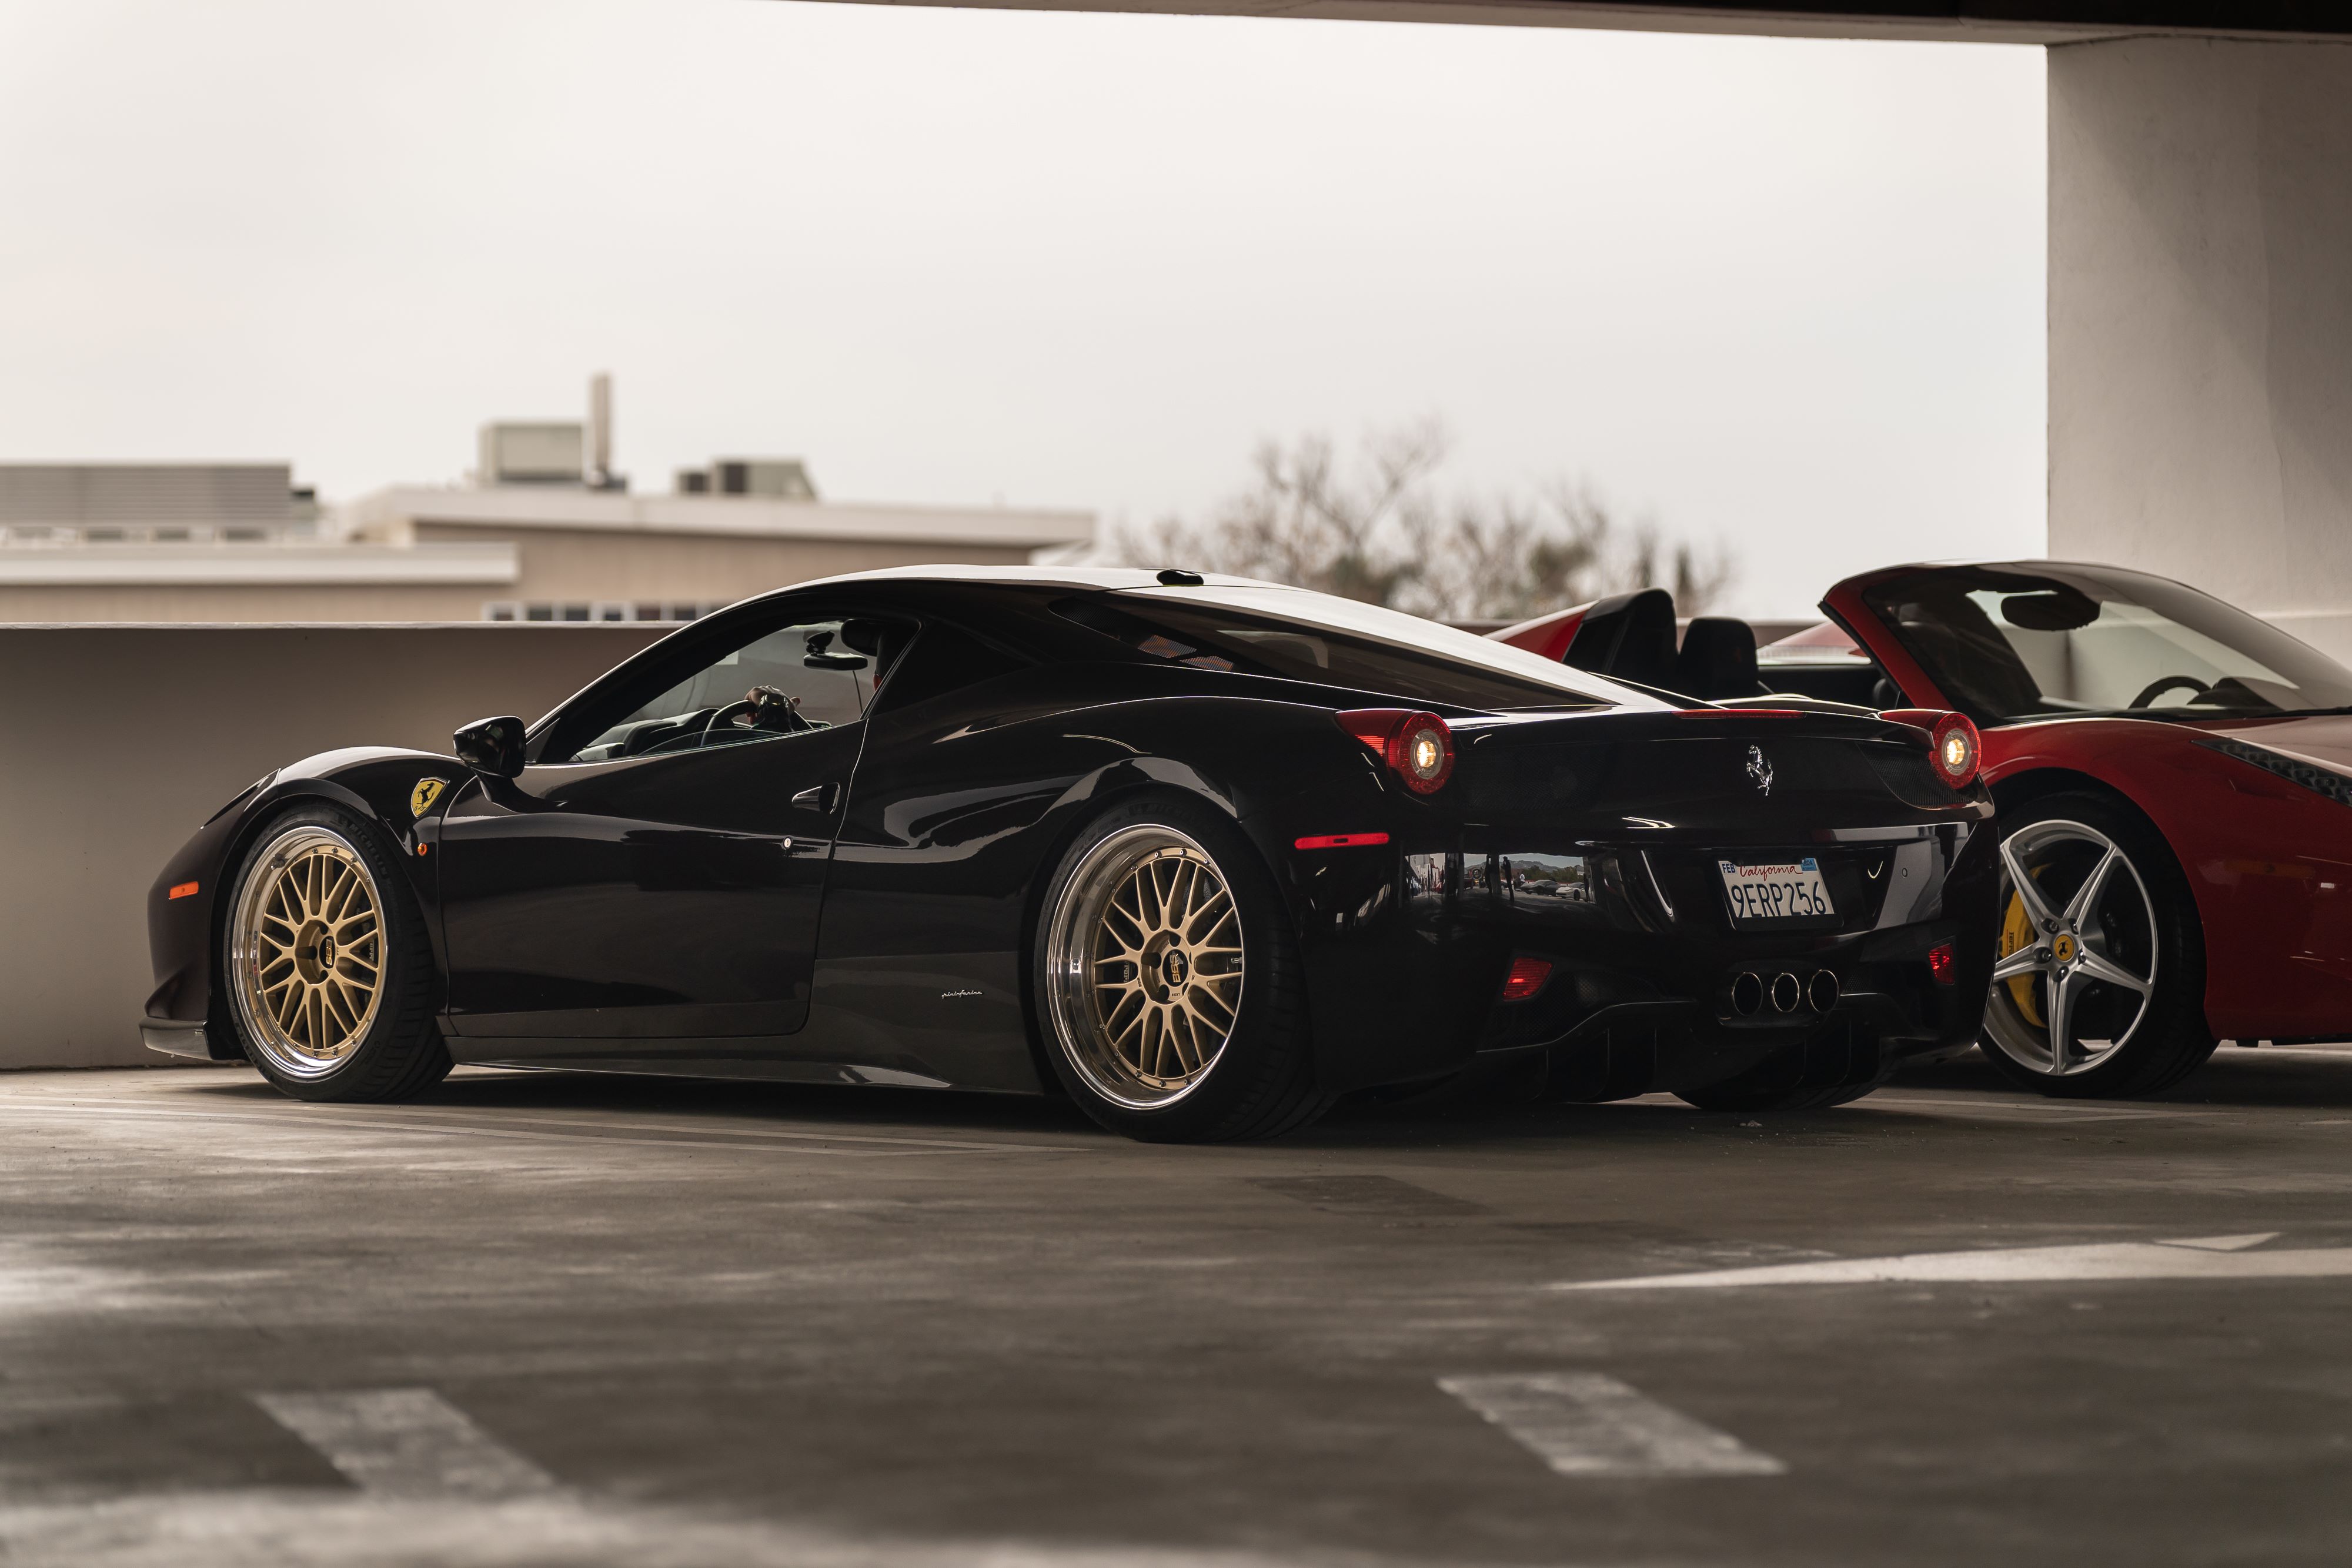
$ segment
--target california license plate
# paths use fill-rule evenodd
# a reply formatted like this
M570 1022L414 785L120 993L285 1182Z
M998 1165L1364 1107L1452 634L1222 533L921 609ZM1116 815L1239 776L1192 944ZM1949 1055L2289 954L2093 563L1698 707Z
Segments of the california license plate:
M1723 860L1717 862L1735 924L1797 922L1834 919L1835 911L1815 858L1806 857L1791 862L1743 862Z

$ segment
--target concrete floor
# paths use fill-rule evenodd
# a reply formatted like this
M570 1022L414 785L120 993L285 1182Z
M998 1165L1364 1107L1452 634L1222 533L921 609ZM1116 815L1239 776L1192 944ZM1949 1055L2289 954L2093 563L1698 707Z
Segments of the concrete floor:
M2166 1103L2073 1105L2011 1094L1972 1061L1818 1115L1707 1116L1660 1100L1601 1107L1350 1113L1276 1146L1172 1150L1124 1144L1041 1102L467 1071L416 1106L345 1110L286 1103L241 1069L0 1076L0 1559L14 1564L1027 1563L2342 1563L2352 1540L2352 1054L2230 1050ZM1723 1278L1715 1289L1555 1285L1877 1258L1877 1282Z

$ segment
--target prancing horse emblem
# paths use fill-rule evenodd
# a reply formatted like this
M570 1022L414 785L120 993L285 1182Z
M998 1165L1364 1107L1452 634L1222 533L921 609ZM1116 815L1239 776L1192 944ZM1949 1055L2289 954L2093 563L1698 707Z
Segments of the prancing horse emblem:
M1774 780L1774 775L1771 764L1762 752L1759 746L1752 745L1748 749L1747 773L1759 791L1769 796Z
M431 809L446 787L446 781L439 779L428 778L421 780L415 786L409 801L413 817L420 819Z

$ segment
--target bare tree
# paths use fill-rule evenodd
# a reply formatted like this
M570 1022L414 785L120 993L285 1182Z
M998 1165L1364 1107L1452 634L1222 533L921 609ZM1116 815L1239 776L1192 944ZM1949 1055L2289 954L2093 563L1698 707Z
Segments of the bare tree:
M1328 436L1311 433L1289 444L1263 441L1253 457L1254 482L1216 506L1203 528L1170 516L1139 533L1120 529L1109 543L1113 557L1139 564L1179 564L1285 582L1449 620L1520 619L1628 588L1670 586L1684 614L1702 613L1735 579L1735 562L1720 549L1703 556L1686 542L1667 542L1651 520L1625 528L1589 485L1559 482L1534 495L1441 497L1433 481L1451 444L1442 423L1433 419L1368 435L1355 465L1342 465Z
M1162 520L1158 543L1189 549L1213 569L1287 582L1373 602L1392 603L1416 570L1414 563L1387 549L1390 533L1414 528L1426 501L1426 478L1443 460L1446 443L1442 427L1428 423L1385 434L1366 443L1361 476L1343 475L1328 436L1309 434L1287 447L1264 441L1254 455L1255 483L1218 506L1206 530L1192 530L1175 519Z

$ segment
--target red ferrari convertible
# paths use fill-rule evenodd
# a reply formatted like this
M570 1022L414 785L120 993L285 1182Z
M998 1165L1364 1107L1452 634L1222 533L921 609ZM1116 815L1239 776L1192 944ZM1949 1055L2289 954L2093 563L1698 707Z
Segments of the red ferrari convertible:
M2352 671L2255 617L2176 581L2111 566L2024 561L1891 568L1839 582L1822 602L1832 622L1759 650L1744 622L1701 617L1677 639L1672 601L1661 590L1615 597L1496 632L1517 646L1685 696L1751 706L1766 699L1963 713L1981 730L1981 767L2000 812L2005 916L1981 1048L2011 1077L2054 1095L2139 1095L2165 1087L2201 1064L2220 1040L2288 1041L2352 1038Z

